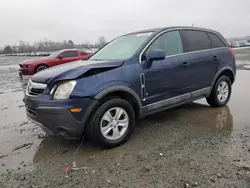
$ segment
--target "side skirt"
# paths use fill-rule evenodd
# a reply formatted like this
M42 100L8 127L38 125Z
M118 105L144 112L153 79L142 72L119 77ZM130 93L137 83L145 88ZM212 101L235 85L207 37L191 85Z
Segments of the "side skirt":
M211 88L209 87L207 88L206 88L182 95L167 99L154 103L142 107L142 117L155 113L168 109L178 106L195 101L196 100L203 98L208 96Z

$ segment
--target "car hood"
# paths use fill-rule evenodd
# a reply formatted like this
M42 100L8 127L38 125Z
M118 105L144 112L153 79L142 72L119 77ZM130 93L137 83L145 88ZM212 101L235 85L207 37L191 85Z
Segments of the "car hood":
M90 61L92 60L85 61L79 60L81 61L77 61L70 63L53 67L39 72L32 77L32 81L40 83L44 83L49 84L53 82L53 83L60 80L66 80L75 79L81 76L89 70L91 69L102 68L117 67L122 65L124 61Z
M40 63L42 61L47 60L47 58L41 58L37 59L33 59L24 61L20 64L26 65L36 63Z

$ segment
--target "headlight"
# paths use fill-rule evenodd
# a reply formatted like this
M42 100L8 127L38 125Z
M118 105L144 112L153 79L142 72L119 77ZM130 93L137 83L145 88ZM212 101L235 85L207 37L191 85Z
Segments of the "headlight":
M30 68L32 66L28 65L24 65L27 67L25 68Z
M76 84L76 81L68 81L70 82L66 82L59 85L56 89L56 90L53 88L51 91L52 94L54 91L55 90L55 92L53 98L54 99L68 99L74 88Z

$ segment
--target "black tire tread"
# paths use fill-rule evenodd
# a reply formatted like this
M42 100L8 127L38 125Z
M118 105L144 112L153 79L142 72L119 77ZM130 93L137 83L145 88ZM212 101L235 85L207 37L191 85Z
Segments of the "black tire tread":
M107 100L106 100L94 109L93 113L91 115L87 125L87 137L96 145L101 147L102 148L111 148L119 146L126 142L128 140L132 133L134 128L135 114L134 110L132 106L129 102L125 100L120 98L115 98L113 97ZM125 137L117 142L113 141L107 141L102 135L99 128L100 122L98 122L100 118L103 114L106 108L112 107L115 104L119 106L125 106L128 110L127 112L130 117L129 129L128 132Z
M208 104L212 107L220 107L225 106L228 102L231 96L231 83L230 79L226 76L222 75L224 76L220 76L215 83L213 87L209 97L206 98ZM229 89L229 93L228 98L225 102L221 103L222 102L218 101L217 96L217 89L218 85L223 81L226 81L228 83Z
M49 66L45 64L39 64L41 65L37 65L35 69L35 73L39 72L38 71L38 68L41 66L47 66L45 67L49 68Z

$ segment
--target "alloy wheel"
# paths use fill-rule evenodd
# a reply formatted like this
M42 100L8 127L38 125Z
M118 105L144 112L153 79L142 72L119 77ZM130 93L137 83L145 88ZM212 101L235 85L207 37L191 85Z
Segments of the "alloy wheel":
M115 107L110 109L102 116L100 127L101 128L101 132L104 137L109 140L116 140L122 137L126 132L128 128L129 124L129 117L127 113L123 108L119 107Z

